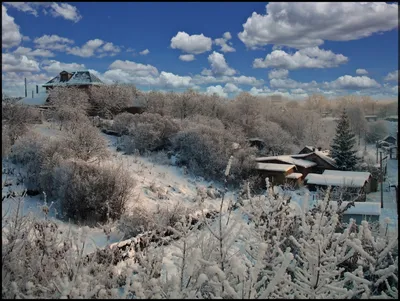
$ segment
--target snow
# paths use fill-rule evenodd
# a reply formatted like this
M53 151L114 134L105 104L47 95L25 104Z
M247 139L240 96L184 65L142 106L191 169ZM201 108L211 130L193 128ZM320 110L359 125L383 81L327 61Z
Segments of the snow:
M295 167L295 165L284 164L266 163L257 163L256 169L261 170L273 171L286 172L291 169Z
M343 175L351 177L359 177L365 181L367 181L370 179L371 175L369 172L361 172L345 171L329 170L325 170L323 173L323 175L332 175L343 176Z
M263 162L273 160L278 160L287 163L292 164L306 168L307 168L318 165L316 163L308 160L298 159L296 159L291 156L285 155L287 156L276 156L262 157L256 158L256 161L259 162Z
M307 181L307 184L323 185L327 186L331 186L354 187L363 187L366 181L365 179L359 177L353 176L347 176L345 171L343 175L333 175L319 174L315 174L311 173L306 176L305 181Z
M35 106L44 105L49 95L45 92L41 92L41 93L36 94L35 93L33 98L31 97L26 97L22 99L17 102L18 104L22 104L31 106Z
M354 204L355 206L350 208L346 210L345 214L369 215L381 215L381 211L380 204L375 202L355 202ZM349 203L345 201L343 202L342 203L342 208L346 206Z
M287 174L286 178L291 179L297 179L301 177L302 177L302 173L292 173L288 175Z

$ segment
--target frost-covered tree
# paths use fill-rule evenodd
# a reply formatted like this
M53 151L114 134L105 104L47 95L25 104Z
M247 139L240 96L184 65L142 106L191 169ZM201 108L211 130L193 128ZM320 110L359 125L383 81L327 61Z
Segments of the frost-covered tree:
M336 162L337 167L341 170L345 171L349 171L354 169L358 162L358 159L356 155L357 151L354 150L356 137L351 130L347 114L345 108L342 113L341 117L336 128L336 134L332 142L331 147L331 156Z

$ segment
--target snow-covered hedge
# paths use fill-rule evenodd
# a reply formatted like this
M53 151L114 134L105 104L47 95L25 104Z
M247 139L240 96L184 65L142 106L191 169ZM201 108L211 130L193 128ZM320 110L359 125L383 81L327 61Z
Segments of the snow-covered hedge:
M54 188L57 188L57 197L60 202L63 214L67 217L73 220L87 223L100 222L102 223L119 218L124 213L126 203L131 195L131 192L135 185L135 182L128 172L120 166L99 166L87 163L83 161L67 160L62 162L58 167L54 169L53 180Z

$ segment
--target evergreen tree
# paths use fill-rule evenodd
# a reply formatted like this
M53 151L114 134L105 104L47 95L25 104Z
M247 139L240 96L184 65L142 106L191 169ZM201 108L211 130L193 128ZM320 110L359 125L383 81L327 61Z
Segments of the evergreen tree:
M358 162L358 159L356 155L357 151L353 149L356 143L356 138L354 134L351 130L349 121L345 108L342 113L341 117L336 129L336 134L331 145L331 156L336 162L337 167L341 170L345 171L349 171L353 170Z

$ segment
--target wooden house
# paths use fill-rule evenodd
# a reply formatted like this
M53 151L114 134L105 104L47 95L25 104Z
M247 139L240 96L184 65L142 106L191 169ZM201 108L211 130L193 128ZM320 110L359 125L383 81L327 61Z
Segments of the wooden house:
M304 154L291 155L292 158L296 159L300 159L314 162L317 165L313 166L313 172L321 174L326 170L337 170L337 167L334 159L330 157L326 154L326 152L315 150L313 152Z
M259 177L259 184L261 188L266 188L265 178L269 177L269 182L274 185L282 185L286 183L286 177L291 174L295 172L295 165L286 164L264 163L257 163L256 167Z
M380 141L384 142L383 141L388 143L391 144L396 145L397 141L398 140L394 137L390 135L389 135L385 137Z
M365 183L365 188L364 186L365 193L367 193L374 192L372 186L371 187L373 179L373 178L370 172L349 171L329 170L325 170L323 174L324 175L329 175L349 177L353 178L356 177L362 179Z
M256 158L256 162L263 163L283 164L294 165L296 166L296 173L300 173L301 175L299 179L297 176L296 180L303 180L306 175L311 172L314 172L313 167L317 166L317 163L308 160L300 159L293 158L292 156L288 155L281 155L283 156L278 156L262 157Z

